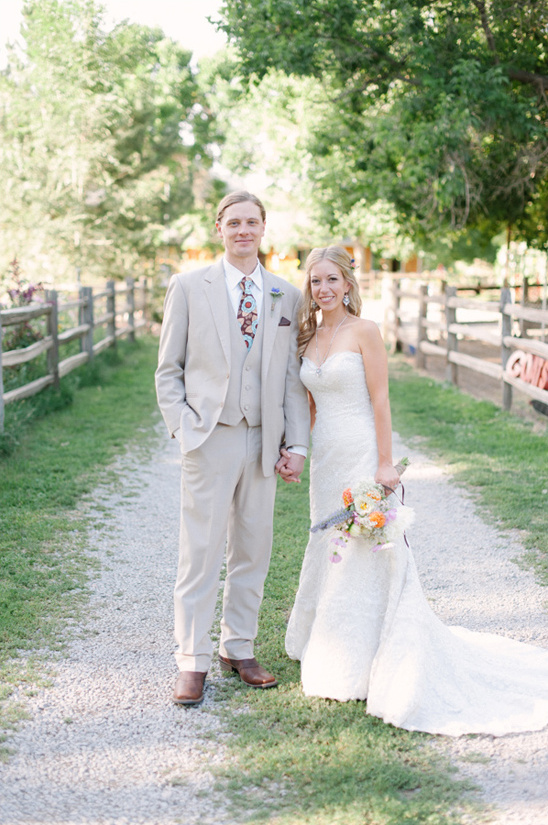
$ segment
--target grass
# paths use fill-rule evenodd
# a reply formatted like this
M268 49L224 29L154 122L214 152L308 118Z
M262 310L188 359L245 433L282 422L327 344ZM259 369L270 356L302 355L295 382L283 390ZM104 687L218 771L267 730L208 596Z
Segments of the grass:
M300 689L299 664L288 660L284 650L285 628L295 593L308 529L308 492L306 482L299 487L279 484L276 508L275 545L262 608L257 649L261 660L280 677L280 685L275 691L251 692L234 679L227 678L219 696L222 714L235 738L231 748L237 761L222 772L223 789L230 799L235 818L255 824L266 820L281 825L332 825L402 825L406 823L434 823L438 825L460 822L465 812L477 822L484 820L467 795L470 786L457 780L450 766L430 747L431 737L395 729L365 714L363 702L339 703L303 697ZM479 402L450 387L419 376L400 359L391 360L391 392L394 426L406 440L418 439L419 445L448 463L458 482L475 491L486 515L506 527L519 528L540 576L545 581L547 552L546 503L546 438L533 432L531 426L486 402Z
M309 526L306 470L301 486L279 483L276 506L275 544L261 612L258 645L260 660L276 673L281 683L276 690L254 691L244 688L236 677L225 677L221 689L216 688L221 713L235 739L227 744L236 759L220 772L224 797L229 797L235 820L256 823L267 820L278 825L334 825L402 825L407 822L446 825L459 822L463 794L470 786L455 779L448 763L428 746L430 736L402 731L365 714L365 702L341 703L303 696L300 686L299 664L288 659L284 649L285 627L293 602Z
M117 454L151 437L152 424L157 416L153 381L157 344L154 338L141 338L134 344L118 342L117 351L107 351L97 358L92 367L75 373L72 384L65 379L60 393L47 392L25 402L8 406L6 412L6 431L0 463L0 673L5 699L14 684L33 683L46 672L48 659L64 643L66 626L76 620L86 599L86 585L92 564L91 557L85 553L87 520L74 509L85 495L91 492L100 479L117 480L114 471L106 469ZM39 655L20 657L21 652L40 650Z
M484 512L504 528L514 528L521 531L521 541L530 551L525 560L534 567L540 583L548 584L548 523L546 517L548 502L548 442L546 434L534 432L532 424L516 417L489 402L476 400L447 384L441 384L416 374L402 359L393 359L391 366L391 381L390 388L394 427L403 438L420 438L420 443L447 464L457 483L463 484L475 492Z
M283 825L423 825L456 825L472 807L465 794L469 786L457 780L448 763L430 745L430 736L398 730L365 714L363 702L339 703L304 697L300 691L299 664L287 659L284 649L285 626L294 597L308 530L308 492L306 480L299 486L280 483L276 507L275 545L261 614L258 647L260 658L281 679L278 689L252 692L228 675L216 690L218 711L224 719L230 758L219 772L217 791L232 807L234 821ZM87 384L76 391L52 413L20 411L17 442L0 461L2 571L0 575L0 672L4 685L0 700L7 698L14 684L23 684L29 692L48 676L42 657L13 658L21 651L55 649L67 635L63 629L78 616L85 599L90 563L86 548L86 519L75 512L76 505L106 477L118 482L109 466L116 454L150 437L156 416L152 377L156 356L156 340L142 339L133 347L123 347L121 359L106 354ZM491 405L462 396L455 390L416 375L401 360L392 361L392 402L395 427L405 439L420 438L420 445L449 464L458 481L475 490L487 513L505 526L519 528L541 575L547 575L541 560L547 558L546 531L542 518L546 480L546 441L525 424ZM4 730L8 730L24 717L24 707L0 702L5 707ZM0 737L0 758L10 756ZM482 822L481 812L475 812L473 821Z

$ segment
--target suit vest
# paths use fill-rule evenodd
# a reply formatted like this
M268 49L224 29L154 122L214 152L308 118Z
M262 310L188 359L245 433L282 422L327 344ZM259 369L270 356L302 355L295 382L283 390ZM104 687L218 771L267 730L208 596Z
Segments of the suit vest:
M244 417L249 426L259 426L261 422L261 374L264 319L264 305L260 316L258 327L251 349L247 350L239 325L227 294L228 309L230 317L231 362L229 383L224 405L218 423L233 426L237 425Z

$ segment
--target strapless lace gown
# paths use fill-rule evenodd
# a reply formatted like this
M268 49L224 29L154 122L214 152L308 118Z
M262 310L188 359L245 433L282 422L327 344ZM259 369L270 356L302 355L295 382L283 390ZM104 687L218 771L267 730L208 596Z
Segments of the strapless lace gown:
M423 593L412 554L403 541L391 549L372 552L358 539L351 539L341 552L341 563L329 563L330 532L311 533L304 560L297 596L287 629L286 648L289 657L300 660L304 694L345 701L367 699L367 712L401 728L456 736L466 733L502 734L540 729L548 724L548 651L492 634L445 626L433 613ZM316 402L316 420L312 441L310 499L313 525L341 507L342 489L374 474L378 463L373 413L360 354L342 351L329 357L318 376L313 362L304 358L300 376Z

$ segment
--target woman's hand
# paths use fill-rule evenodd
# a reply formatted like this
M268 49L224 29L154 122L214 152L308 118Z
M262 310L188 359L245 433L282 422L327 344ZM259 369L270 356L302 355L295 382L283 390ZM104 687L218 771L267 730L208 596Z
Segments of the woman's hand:
M280 458L275 467L275 472L281 476L283 480L289 483L293 482L300 483L300 475L303 471L305 460L304 456L289 451L281 447L280 454Z
M400 482L400 478L398 472L392 464L384 463L379 465L376 473L374 479L376 483L380 484L385 488L385 492L389 493L392 490L396 490L396 489Z

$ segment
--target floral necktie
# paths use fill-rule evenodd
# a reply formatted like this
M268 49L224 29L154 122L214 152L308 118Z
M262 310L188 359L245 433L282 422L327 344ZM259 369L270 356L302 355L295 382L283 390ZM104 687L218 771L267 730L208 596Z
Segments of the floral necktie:
M240 283L242 290L242 297L238 308L237 319L241 329L247 349L251 348L257 329L258 322L256 301L251 291L253 284L253 280L244 276Z

